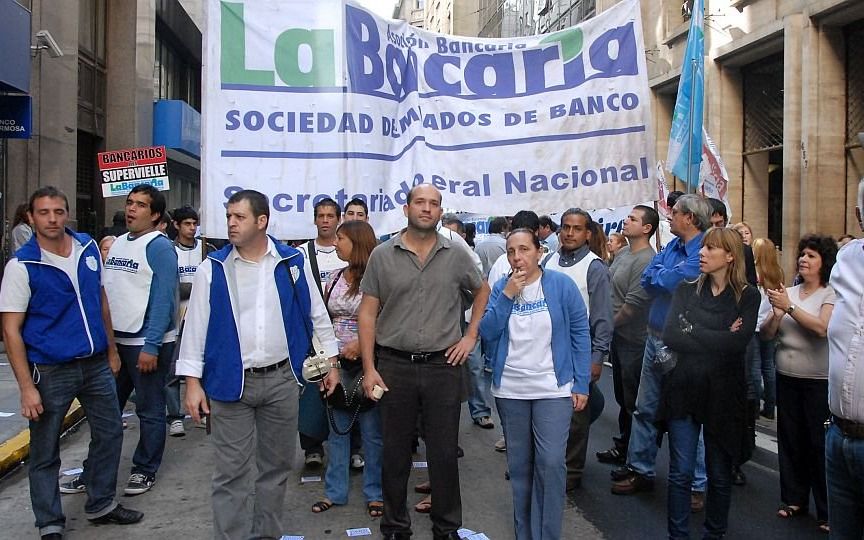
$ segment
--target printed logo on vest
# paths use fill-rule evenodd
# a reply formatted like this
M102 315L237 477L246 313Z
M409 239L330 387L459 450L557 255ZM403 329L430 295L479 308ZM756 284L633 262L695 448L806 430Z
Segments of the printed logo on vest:
M197 265L187 265L185 266L178 266L178 271L181 276L192 276L196 273Z
M300 275L300 269L295 266L290 268L292 277L295 282L299 279Z
M86 267L87 266L91 271L95 271L94 272L98 270L98 262L97 262L95 257L91 255L90 255L85 258Z
M138 273L139 263L132 259L120 257L112 256L105 262L105 269L117 270L132 273Z

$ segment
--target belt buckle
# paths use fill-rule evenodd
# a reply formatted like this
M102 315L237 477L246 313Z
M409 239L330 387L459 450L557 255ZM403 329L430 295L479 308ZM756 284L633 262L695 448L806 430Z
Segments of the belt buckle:
M430 353L410 353L410 361L413 363L424 363L428 361Z

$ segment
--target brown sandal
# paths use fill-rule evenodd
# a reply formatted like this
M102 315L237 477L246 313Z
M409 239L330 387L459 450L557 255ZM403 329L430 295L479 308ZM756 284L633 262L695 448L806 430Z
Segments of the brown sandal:
M333 505L332 501L326 500L321 500L312 505L312 513L321 513L326 511L330 509Z
M383 516L383 512L384 506L383 502L379 501L375 501L367 503L367 511L368 515L372 518L377 518Z

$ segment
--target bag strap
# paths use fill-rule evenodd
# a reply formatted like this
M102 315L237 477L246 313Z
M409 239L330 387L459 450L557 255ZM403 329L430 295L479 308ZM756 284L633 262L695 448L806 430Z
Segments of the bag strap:
M315 278L315 284L323 298L323 292L320 280L320 271L317 260L317 251L316 251L314 239L312 239L307 242L307 257L309 258L311 269Z
M332 294L333 289L339 280L342 276L347 267L338 270L336 274L334 279L330 282L329 286L325 286L324 295L324 302L329 314L329 300Z

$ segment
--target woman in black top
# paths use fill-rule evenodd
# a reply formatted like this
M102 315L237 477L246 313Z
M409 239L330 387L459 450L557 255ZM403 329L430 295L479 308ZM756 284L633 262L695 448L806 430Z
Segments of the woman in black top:
M712 229L705 235L700 253L700 276L695 283L683 283L675 292L663 335L667 355L657 355L668 360L656 369L672 369L664 381L658 413L658 421L663 423L669 434L670 465L668 497L668 530L670 539L689 538L690 492L700 430L704 429L708 484L704 538L720 538L726 533L731 492L732 465L740 462L747 430L746 410L745 350L755 330L760 294L746 282L741 235L731 229Z

